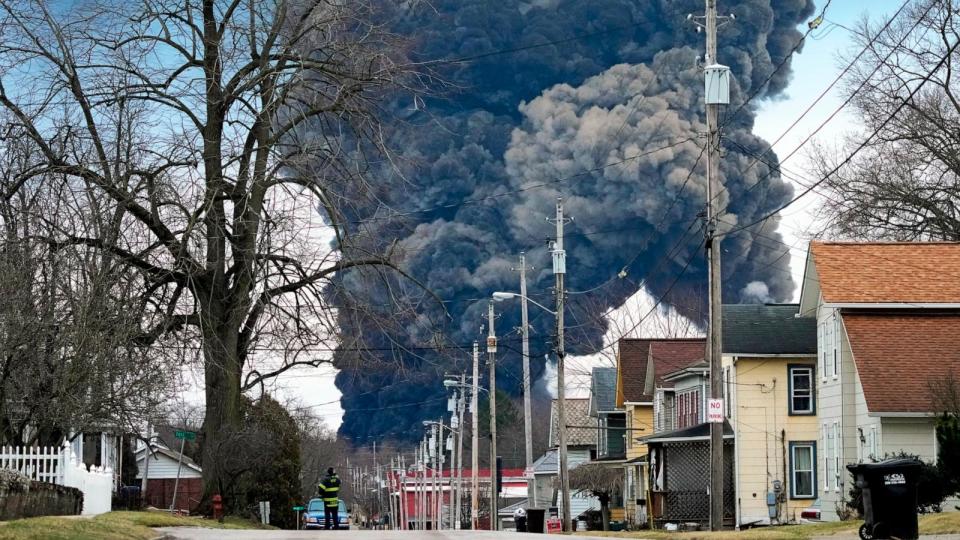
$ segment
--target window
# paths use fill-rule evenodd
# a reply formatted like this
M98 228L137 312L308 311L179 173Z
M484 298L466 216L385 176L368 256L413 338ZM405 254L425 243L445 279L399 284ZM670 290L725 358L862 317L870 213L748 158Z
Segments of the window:
M820 324L818 327L818 349L821 361L821 373L824 380L827 378L827 350L825 336L825 324Z
M832 469L832 457L834 450L834 444L833 435L829 428L828 424L824 423L823 426L823 436L825 452L824 453L824 491L828 490L831 486L830 484L833 477L831 469Z
M833 422L833 439L834 443L833 450L833 487L835 490L839 490L842 483L841 480L842 475L840 466L842 445L839 422Z
M725 418L732 418L732 396L731 371L730 367L723 368L724 392L724 396Z
M833 325L831 320L828 318L824 325L824 360L825 376L830 373L830 369L832 366L832 357L834 353ZM834 377L837 374L833 373Z
M789 390L788 394L790 415L811 415L815 414L815 401L813 384L814 378L814 366L792 365L788 367L788 374Z
M792 499L811 499L816 498L816 442L810 441L808 442L790 442L790 451L791 486L790 493Z
M878 441L877 426L871 426L870 431L870 457L873 459L877 459L879 456L879 452L878 448L879 444Z
M701 410L700 395L699 388L693 390L684 392L677 395L677 429L681 429L694 426L700 423L700 414Z
M840 373L839 359L841 347L840 344L840 318L835 312L833 320L833 345L832 349L833 353L833 369L832 373L834 378L838 377Z

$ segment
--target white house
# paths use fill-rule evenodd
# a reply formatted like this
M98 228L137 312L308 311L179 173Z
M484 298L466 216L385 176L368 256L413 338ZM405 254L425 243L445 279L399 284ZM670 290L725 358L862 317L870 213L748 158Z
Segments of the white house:
M202 493L202 468L190 458L160 444L152 443L149 459L149 464L145 464L146 446L141 443L136 452L138 470L137 481L142 481L145 469L147 475L146 504L159 508L169 508L173 502L174 488L177 495L175 504L178 511L193 512L199 504Z
M818 338L817 403L819 427L818 466L819 502L823 519L836 519L849 490L850 477L845 465L904 451L931 462L936 460L935 413L930 383L950 377L960 377L960 243L864 243L812 242L808 253L798 316L816 317Z

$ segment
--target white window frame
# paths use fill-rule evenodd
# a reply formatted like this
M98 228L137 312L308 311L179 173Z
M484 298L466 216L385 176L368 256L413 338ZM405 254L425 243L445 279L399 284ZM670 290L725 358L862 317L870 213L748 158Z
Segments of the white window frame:
M816 441L803 441L801 442L790 442L790 495L791 499L816 499L817 481L816 475L817 471ZM796 467L796 450L799 448L805 448L810 450L810 470L798 471ZM806 494L798 494L796 476L798 472L802 472L809 473L811 477L810 486L810 493Z
M832 478L831 467L832 454L834 450L834 445L832 435L829 430L828 424L824 423L822 426L823 440L823 446L824 450L823 454L824 468L824 482L823 486L825 492L830 489L831 476Z
M842 443L840 431L840 424L836 420L833 424L833 438L834 442L833 451L833 460L834 472L833 486L834 490L839 491L842 485L841 478L841 455Z
M871 459L879 459L879 446L877 425L870 426L870 454Z
M840 373L840 353L842 349L840 345L841 341L840 332L840 316L834 311L833 320L833 368L832 372L834 380L838 378Z
M822 365L821 374L822 381L827 381L827 354L825 334L826 334L826 323L822 323L818 325L818 348L820 359Z

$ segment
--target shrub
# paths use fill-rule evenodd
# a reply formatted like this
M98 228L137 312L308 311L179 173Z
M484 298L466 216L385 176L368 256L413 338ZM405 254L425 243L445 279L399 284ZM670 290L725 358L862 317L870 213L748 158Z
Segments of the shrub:
M0 492L5 493L25 493L29 491L31 484L31 479L27 476L17 471L6 469L0 469Z

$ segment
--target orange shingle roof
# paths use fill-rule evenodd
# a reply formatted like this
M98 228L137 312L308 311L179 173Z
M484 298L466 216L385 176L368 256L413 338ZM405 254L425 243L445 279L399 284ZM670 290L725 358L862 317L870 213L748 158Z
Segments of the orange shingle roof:
M909 243L871 243L811 242L810 249L817 272L824 301L828 303L960 303L960 243L951 242Z
M960 314L954 313L934 314L913 312L907 313L878 313L844 312L842 316L866 399L868 410L873 413L882 412L901 412L920 413L935 412L931 397L929 382L942 379L952 374L960 377Z

